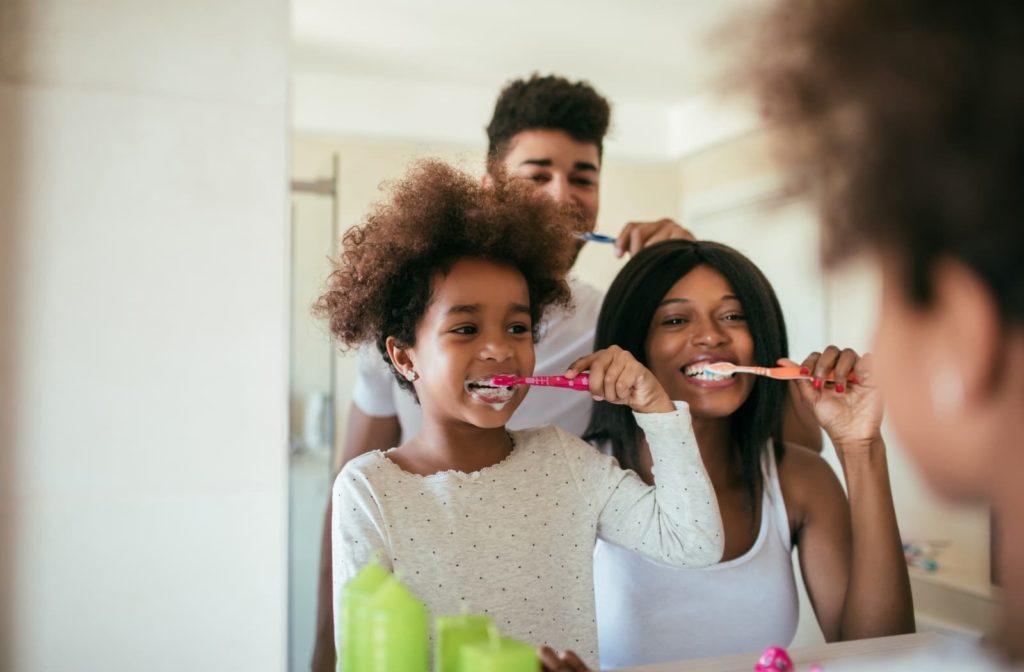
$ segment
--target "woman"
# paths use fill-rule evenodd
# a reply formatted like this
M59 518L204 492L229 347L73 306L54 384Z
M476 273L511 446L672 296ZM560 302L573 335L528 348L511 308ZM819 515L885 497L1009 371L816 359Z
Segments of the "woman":
M875 669L995 669L1024 664L1024 339L1024 189L1024 101L1019 75L1024 64L1024 5L1017 0L990 0L968 3L951 0L836 0L824 3L787 0L775 4L752 63L762 103L792 153L790 166L804 192L819 198L825 230L826 262L834 263L856 251L867 251L881 271L883 291L876 345L880 390L885 394L892 426L933 489L951 501L991 503L996 512L1001 551L997 560L1002 576L1002 622L990 649L946 644L900 662L888 660Z
M696 375L704 364L722 360L742 365L788 363L786 333L780 306L768 282L752 262L733 249L713 242L671 241L644 249L622 269L608 292L597 325L596 348L617 344L650 368L672 398L688 402L701 452L719 502L725 533L723 564L702 570L669 568L610 544L600 544L595 556L600 656L604 664L617 667L758 650L769 645L788 645L797 627L797 595L790 555L794 545L798 550L801 569L819 624L828 641L910 632L914 629L911 595L889 488L884 445L880 436L881 408L868 359L833 347L807 357L803 365L815 378L796 387L836 446L850 494L848 501L831 467L815 452L779 441L781 411L788 391L784 382L744 375L716 381ZM608 403L596 402L587 438L606 446L623 466L635 469L648 484L654 480L650 454L635 421ZM834 373L835 385L822 383L829 372Z

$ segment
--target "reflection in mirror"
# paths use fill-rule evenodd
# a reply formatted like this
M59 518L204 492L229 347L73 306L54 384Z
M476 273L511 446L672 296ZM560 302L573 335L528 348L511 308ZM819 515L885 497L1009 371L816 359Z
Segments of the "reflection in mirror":
M292 178L310 182L333 176L334 195L295 194L296 220L318 221L296 237L293 273L305 292L293 294L292 444L301 447L292 462L291 670L310 668L320 534L330 477L339 467L355 369L355 358L327 349L324 326L310 324L309 307L328 272L326 256L334 251L337 235L361 220L385 183L401 176L411 161L428 156L442 158L482 175L486 148L484 130L500 88L509 80L537 72L587 80L612 102L612 127L602 159L598 232L615 236L627 222L671 217L702 237L732 244L762 268L777 289L789 327L794 357L833 342L867 351L873 327L861 317L875 314L875 277L858 267L826 280L818 269L815 213L806 203L779 199L782 177L773 161L773 137L748 100L721 98L715 85L726 51L710 37L724 20L764 1L607 3L518 2L514 13L501 4L448 0L426 4L405 0L370 3L330 0L295 0L292 19ZM985 629L995 604L988 577L988 523L985 511L950 510L930 495L902 456L897 439L888 436L889 456L895 503L905 538L949 541L938 573L912 572L915 593L929 605L917 622L930 628L949 623L968 631ZM621 265L606 246L587 245L574 271L597 288L606 289ZM823 641L812 610L804 595L796 644ZM315 477L305 481L296 469L316 459ZM328 409L331 420L317 420L318 407ZM330 222L337 224L331 241L324 241ZM830 446L824 455L839 469Z
M309 541L318 538L332 473L331 460L334 443L334 423L335 353L324 325L311 314L311 308L330 269L329 259L338 234L336 193L338 158L330 156L305 170L294 170L291 188L291 286L290 349L289 554L289 584L291 616L289 620L290 669L308 669L308 653L312 646L316 609L314 573L299 568L316 567L318 546Z
M292 454L314 453L329 456L333 442L333 423L331 409L334 381L334 359L331 344L322 324L313 317L309 309L317 297L325 275L330 272L329 257L337 237L335 176L333 172L329 177L311 181L292 180L291 234L291 297L290 400L291 408L290 445ZM331 164L336 168L336 157Z

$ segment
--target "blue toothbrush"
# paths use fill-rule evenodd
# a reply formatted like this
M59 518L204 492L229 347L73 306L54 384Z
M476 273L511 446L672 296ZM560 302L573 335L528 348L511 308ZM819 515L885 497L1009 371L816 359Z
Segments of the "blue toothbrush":
M609 236L592 232L583 232L576 234L578 238L589 242L593 242L613 244L617 242L616 238Z

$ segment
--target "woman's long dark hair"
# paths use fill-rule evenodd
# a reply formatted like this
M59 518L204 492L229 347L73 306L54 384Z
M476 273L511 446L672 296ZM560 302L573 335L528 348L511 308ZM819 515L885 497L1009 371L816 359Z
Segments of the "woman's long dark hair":
M707 266L718 272L729 282L740 302L754 343L754 360L759 365L774 366L777 359L789 355L783 314L773 289L761 271L744 255L730 247L715 242L672 240L648 247L631 259L615 278L604 299L596 328L595 349L616 345L630 352L638 361L649 367L645 345L654 313L667 292L677 281L698 266ZM773 439L777 459L782 457L781 422L787 386L776 381L757 379L748 398L730 418L734 451L732 455L746 488L752 510L756 508L756 494L762 482L761 456L769 438ZM585 440L609 443L613 454L624 468L637 469L640 432L629 407L595 401Z

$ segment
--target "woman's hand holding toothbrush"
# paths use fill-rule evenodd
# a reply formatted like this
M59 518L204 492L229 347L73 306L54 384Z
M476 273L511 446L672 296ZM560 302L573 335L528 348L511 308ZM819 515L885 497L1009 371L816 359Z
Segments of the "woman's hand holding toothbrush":
M674 411L675 407L664 389L652 373L635 359L630 353L617 346L612 346L580 358L573 362L565 373L565 378L574 378L583 371L589 371L589 390L595 400L627 405L635 411L642 413L657 413Z
M841 454L867 449L880 440L880 429L883 412L882 401L871 375L871 354L861 356L851 349L843 349L830 345L822 353L814 352L804 360L801 366L813 376L813 380L794 381L801 396L813 410L815 416ZM824 386L823 381L830 372L834 375L835 386ZM796 365L793 361L781 358L778 363L785 366ZM848 383L853 375L857 378L857 384Z

